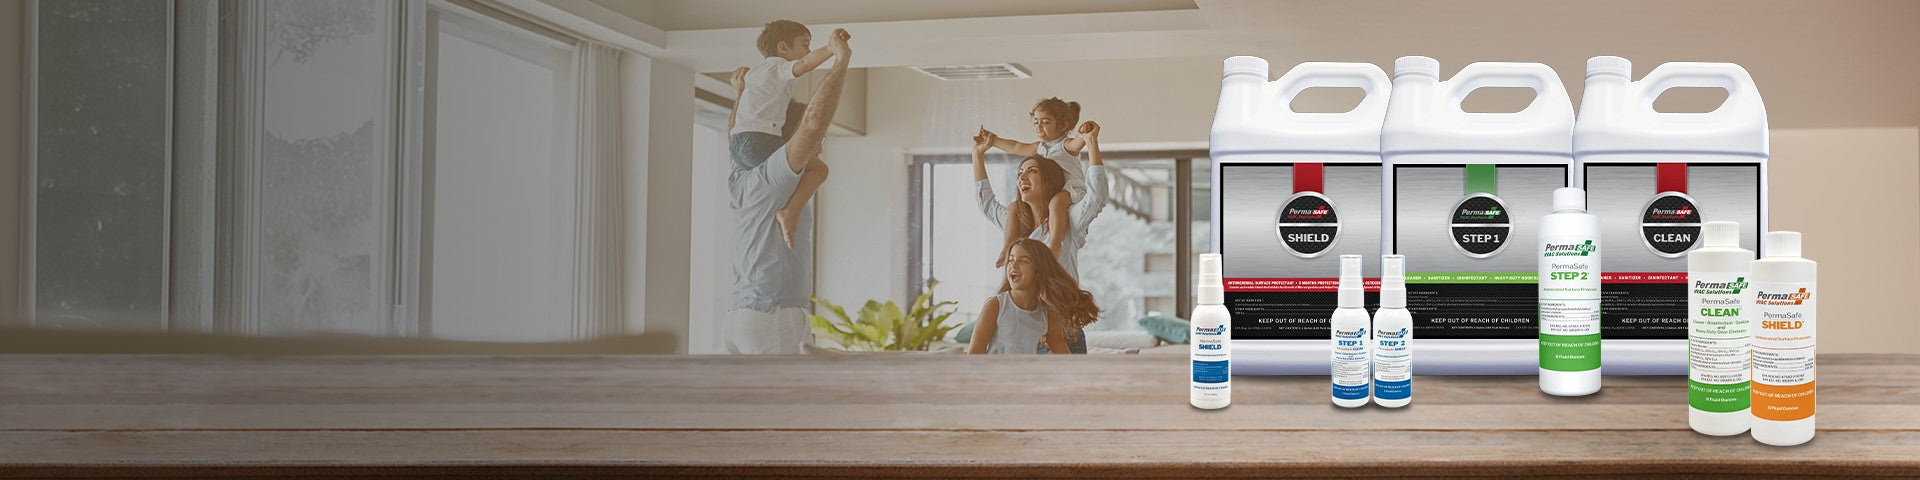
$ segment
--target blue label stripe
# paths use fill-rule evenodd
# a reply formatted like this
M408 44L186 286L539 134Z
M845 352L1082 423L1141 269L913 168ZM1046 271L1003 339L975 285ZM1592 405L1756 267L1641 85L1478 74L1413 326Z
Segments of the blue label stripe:
M1404 380L1400 381L1374 381L1374 397L1381 399L1395 400L1409 398L1411 391L1411 380Z
M1362 384L1353 386L1346 386L1335 384L1332 387L1332 397L1342 399L1363 399L1368 398L1369 393L1367 384L1363 383Z
M1192 361L1192 381L1199 383L1224 383L1228 381L1230 374L1229 361Z

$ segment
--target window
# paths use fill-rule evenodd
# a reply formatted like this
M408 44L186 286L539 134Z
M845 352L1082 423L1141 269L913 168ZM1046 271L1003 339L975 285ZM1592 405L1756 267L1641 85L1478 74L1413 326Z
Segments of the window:
M427 329L433 337L464 340L513 341L566 340L572 337L568 306L573 207L571 52L567 44L500 25L465 10L436 8L430 17L435 27L427 56L432 75L434 146L430 169L432 181L430 315Z
M30 158L29 312L33 326L270 335L339 333L501 341L550 341L622 334L625 322L620 212L622 92L635 90L620 79L623 52L474 1L286 0L223 2L40 0L31 3Z
M392 219L396 210L393 174L401 161L395 143L399 94L399 13L397 5L378 0L270 1L235 4L234 26L243 39L235 44L242 73L235 86L241 117L233 119L239 177L234 180L241 199L234 207L238 212L239 280L242 331L270 335L325 333L388 334L392 329L394 250Z
M1080 282L1102 308L1102 317L1089 331L1139 331L1137 317L1155 313L1184 317L1191 306L1190 264L1194 252L1206 251L1208 162L1201 152L1108 152L1105 156L1109 174L1109 203L1089 227L1088 242L1079 255ZM913 159L909 182L913 200L910 258L910 290L917 292L927 277L940 280L934 300L959 302L956 318L972 321L983 301L998 292L1002 272L992 267L1003 235L977 209L970 157L963 155L919 155ZM1005 203L1011 196L1012 156L993 155L988 158L989 181Z
M168 172L171 142L168 134L170 77L168 55L170 2L48 1L32 4L34 36L30 168L29 310L35 325L52 328L106 328L128 330L165 330Z

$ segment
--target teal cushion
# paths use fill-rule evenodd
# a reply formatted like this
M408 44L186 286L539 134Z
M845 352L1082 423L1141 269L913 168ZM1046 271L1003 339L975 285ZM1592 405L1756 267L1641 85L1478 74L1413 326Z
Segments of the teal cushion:
M1184 319L1170 316L1158 315L1146 315L1138 318L1137 323L1145 331L1171 344L1188 344L1190 331L1190 322Z
M962 327L956 330L953 337L954 341L965 344L970 342L977 322L968 322Z

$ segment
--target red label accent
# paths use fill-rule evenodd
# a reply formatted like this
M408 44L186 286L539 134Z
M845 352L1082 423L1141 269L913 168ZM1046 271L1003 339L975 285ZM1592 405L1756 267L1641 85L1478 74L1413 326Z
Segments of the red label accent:
M1687 176L1687 164L1679 162L1656 163L1656 193L1665 192L1673 192L1686 193L1688 181Z
M1324 184L1324 163L1296 163L1293 167L1293 193L1310 192L1323 192Z
M1338 278L1228 278L1223 280L1224 292L1338 292ZM1364 278L1363 289L1368 292L1378 292L1380 287L1380 278Z
M1603 283L1626 284L1686 284L1686 272L1606 272L1601 275Z

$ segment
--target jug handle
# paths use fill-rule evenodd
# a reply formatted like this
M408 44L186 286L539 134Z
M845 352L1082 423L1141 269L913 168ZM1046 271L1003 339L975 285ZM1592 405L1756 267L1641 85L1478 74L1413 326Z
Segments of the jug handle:
M1709 116L1727 115L1748 103L1747 96L1756 90L1751 77L1743 67L1730 63L1673 62L1661 65L1650 72L1640 81L1649 86L1643 89L1638 103L1649 112L1654 112L1653 105L1656 99L1669 89L1679 87L1694 87L1721 88L1727 91L1727 99L1713 111L1702 113L1666 113L1661 115L1686 115Z
M1453 77L1453 82L1459 82L1452 90L1450 98L1451 104L1458 108L1469 94L1477 89L1487 87L1520 87L1534 89L1535 96L1528 106L1512 115L1529 113L1543 105L1543 101L1550 97L1553 90L1559 87L1558 75L1552 68L1543 64L1527 63L1474 63L1465 67Z
M1300 115L1319 115L1331 119L1336 118L1377 116L1383 113L1387 105L1390 82L1383 70L1372 64L1356 63L1308 62L1301 64L1273 82L1279 93L1280 109ZM1291 104L1299 93L1312 87L1332 87L1355 88L1363 90L1365 97L1349 112L1311 114L1292 112Z

